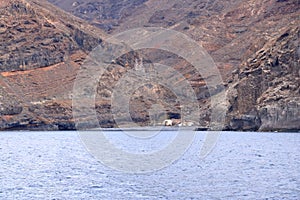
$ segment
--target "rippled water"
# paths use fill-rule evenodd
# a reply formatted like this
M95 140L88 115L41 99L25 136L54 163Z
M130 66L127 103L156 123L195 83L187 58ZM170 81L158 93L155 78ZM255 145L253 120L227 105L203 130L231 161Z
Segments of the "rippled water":
M144 174L126 174L116 171L104 166L86 151L76 132L0 132L0 199L142 199L296 199L300 199L300 133L239 133L223 132L215 148L209 156L202 160L198 157L205 133L198 132L193 144L184 155L174 164L156 172ZM122 134L116 132L112 132L109 134ZM151 150L148 145L146 150Z

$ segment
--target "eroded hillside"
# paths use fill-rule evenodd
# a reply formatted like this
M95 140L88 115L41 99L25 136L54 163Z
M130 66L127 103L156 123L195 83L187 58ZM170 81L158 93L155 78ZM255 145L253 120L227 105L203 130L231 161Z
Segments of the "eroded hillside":
M72 93L73 83L79 68L79 64L90 50L102 42L101 35L104 34L93 27L63 12L46 2L40 1L10 0L12 1L0 0L0 7L1 18L0 25L1 29L0 33L1 37L0 42L0 69L1 73L0 80L1 89L0 93L1 99L1 106L0 104L1 115L0 128L10 128L44 126L52 129L57 123L68 124L72 122L71 103L69 97Z

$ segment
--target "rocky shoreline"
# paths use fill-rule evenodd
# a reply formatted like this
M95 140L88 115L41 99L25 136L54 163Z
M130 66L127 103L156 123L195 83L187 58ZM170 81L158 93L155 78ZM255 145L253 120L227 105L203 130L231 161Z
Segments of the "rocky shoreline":
M43 124L37 125L29 125L31 126L25 125L21 125L17 123L13 124L7 125L7 128L1 128L0 131L9 131L7 132L14 131L100 131L98 130L105 131L159 131L173 131L184 130L205 132L208 131L216 131L214 130L210 130L210 128L208 127L163 127L159 126L155 127L148 127L150 126L144 127L120 128L110 128L92 129L80 130L76 129L75 124L73 123L69 123L71 124L66 123L58 125L47 125ZM256 129L231 129L227 127L223 127L225 128L220 131L223 132L261 132L261 133L266 132L291 132L300 133L300 130L298 129L283 128L279 129L271 128L262 130Z

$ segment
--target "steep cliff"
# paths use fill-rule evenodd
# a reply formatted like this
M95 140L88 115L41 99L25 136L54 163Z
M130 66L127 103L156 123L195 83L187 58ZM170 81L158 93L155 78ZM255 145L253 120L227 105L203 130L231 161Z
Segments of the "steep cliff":
M280 130L284 131L299 130L300 128L300 56L300 42L299 44L300 30L297 24L279 31L278 36L265 44L263 48L258 51L247 60L236 73L236 78L235 82L230 88L230 116L229 123L231 129L240 130L240 129L251 130L271 131Z

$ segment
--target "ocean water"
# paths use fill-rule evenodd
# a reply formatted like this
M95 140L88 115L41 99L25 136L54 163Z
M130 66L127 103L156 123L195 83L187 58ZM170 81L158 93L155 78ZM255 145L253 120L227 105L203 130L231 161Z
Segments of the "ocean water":
M288 199L300 200L300 133L253 133L223 132L212 152L204 159L199 159L199 151L204 140L206 132L197 132L192 144L183 155L175 162L158 171L136 174L132 174L117 171L103 164L88 152L76 132L0 132L0 199L6 200L15 199L76 199L178 199ZM173 136L163 135L154 135L152 140L127 141L122 132L110 131L104 134L110 135L113 145L128 146L128 151L134 152L153 151L157 148L164 148ZM161 137L156 141L154 137Z

